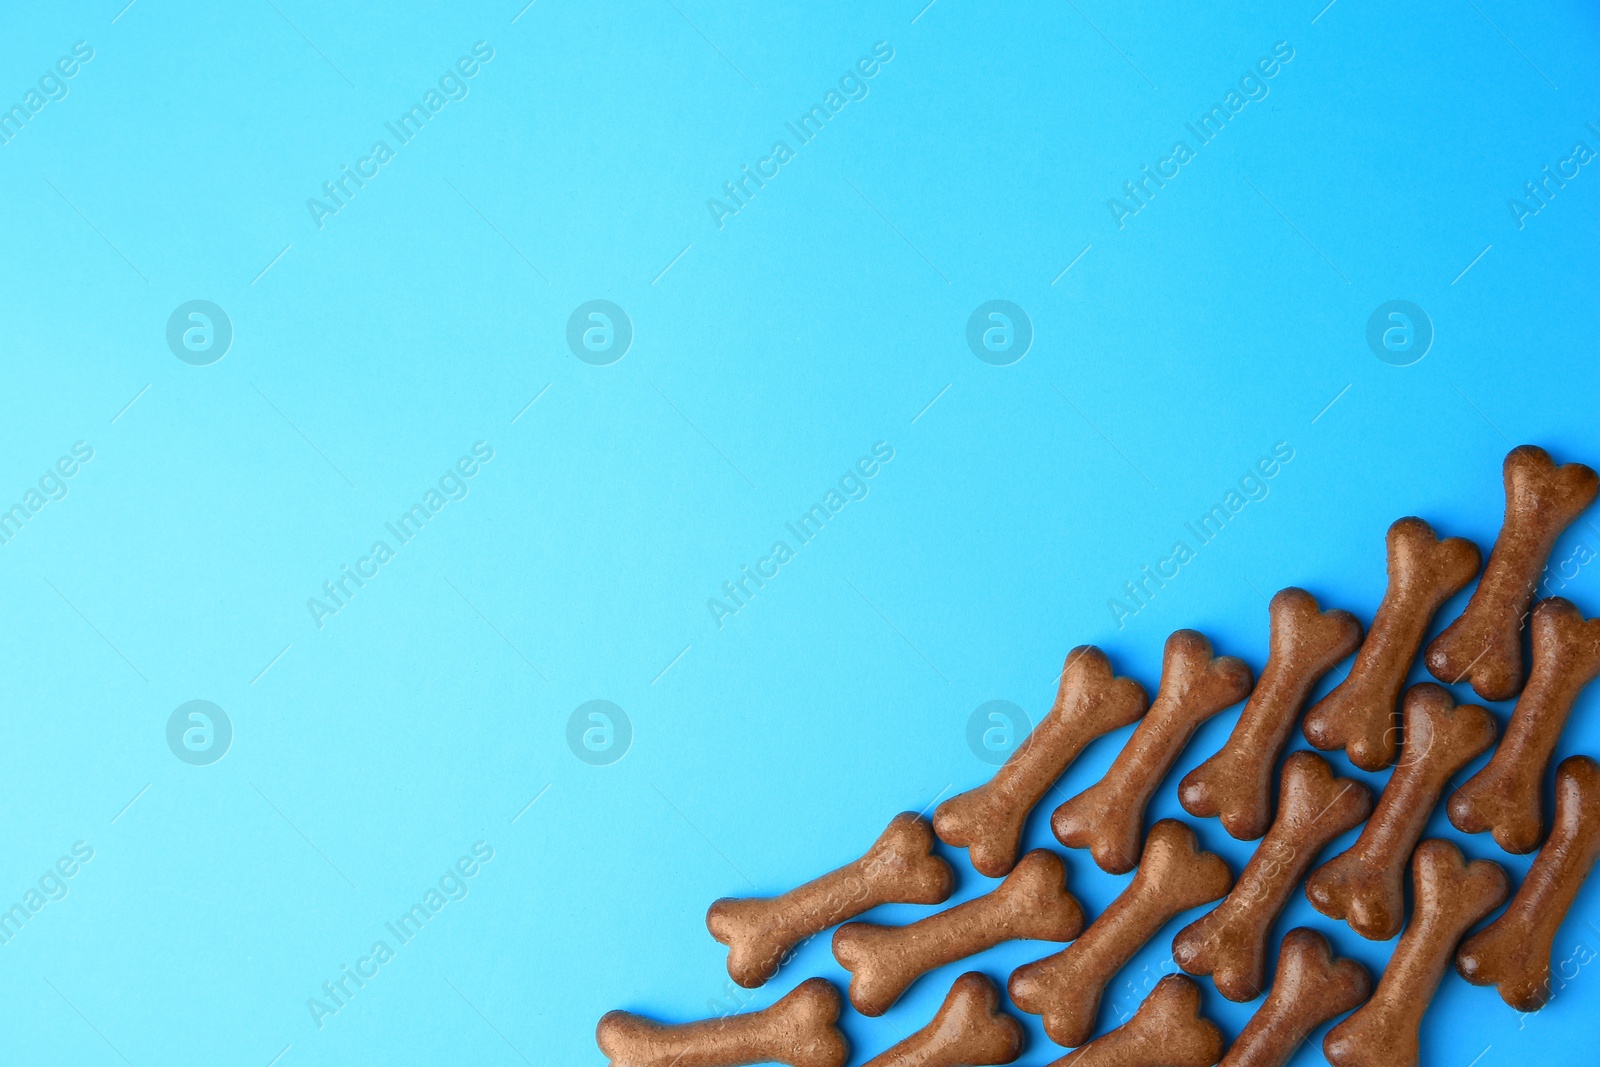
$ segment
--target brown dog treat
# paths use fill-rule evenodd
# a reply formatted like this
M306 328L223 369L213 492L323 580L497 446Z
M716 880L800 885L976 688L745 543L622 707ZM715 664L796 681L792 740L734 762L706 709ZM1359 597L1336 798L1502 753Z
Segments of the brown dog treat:
M1022 829L1028 814L1065 769L1092 740L1137 720L1147 708L1145 691L1132 679L1115 677L1105 653L1092 646L1080 646L1070 652L1063 669L1054 706L987 783L942 803L935 812L934 825L939 838L953 847L967 847L974 868L988 877L1001 877L1011 870L1017 859Z
M1371 626L1347 677L1307 712L1302 729L1307 740L1316 748L1327 750L1343 748L1354 765L1368 771L1382 770L1394 761L1396 749L1396 712L1402 686L1429 624L1438 608L1477 575L1482 556L1474 543L1459 537L1438 540L1431 526L1419 518L1406 517L1392 524L1386 535L1388 585Z
M1418 846L1412 863L1415 906L1413 917L1396 946L1371 999L1330 1031L1323 1043L1324 1057L1335 1067L1414 1067L1420 1056L1419 1025L1464 932L1505 901L1510 885L1503 869L1491 861L1465 862L1457 846L1442 840L1428 840Z
M1434 683L1421 683L1408 690L1404 703L1405 739L1400 761L1383 790L1372 815L1353 847L1314 870L1306 884L1306 896L1317 910L1334 919L1345 919L1353 930L1370 940L1387 940L1399 933L1404 919L1403 882L1406 864L1444 787L1453 774L1493 744L1497 728L1493 717L1478 705L1456 705L1447 691Z
M1268 941L1273 923L1323 845L1366 819L1373 807L1370 792L1360 782L1335 777L1326 761L1307 751L1290 754L1282 772L1278 818L1246 866L1230 894L1215 910L1181 930L1173 942L1173 959L1183 970L1196 975L1211 975L1218 991L1229 1000L1248 1001L1261 994L1265 985Z
M1174 819L1156 821L1149 833L1139 868L1127 887L1071 946L1061 952L1018 968L1011 974L1008 987L1012 1001L1024 1012L1041 1015L1044 1028L1052 1040L1069 1047L1082 1045L1092 1034L1104 988L1115 974L1172 916L1224 896L1232 886L1232 877L1224 861L1216 855L1199 851L1193 831Z
M1542 788L1545 772L1578 695L1600 672L1600 619L1585 621L1574 605L1561 597L1542 600L1532 612L1532 674L1510 718L1503 740L1487 764L1452 796L1447 807L1451 823L1462 832L1475 833L1491 830L1494 840L1509 853L1527 853L1537 848L1543 835Z
M1080 904L1064 887L1066 870L1060 856L1042 848L1028 853L994 891L900 928L852 921L839 928L832 941L834 957L852 976L848 994L854 1007L865 1016L878 1016L888 1009L917 978L932 970L1009 940L1026 939L1066 942L1078 936L1085 920Z
M1429 645L1425 655L1427 667L1438 680L1452 684L1466 680L1482 699L1495 701L1513 698L1523 685L1520 630L1556 537L1596 499L1600 479L1590 467L1574 463L1558 467L1542 448L1526 445L1514 449L1505 457L1503 471L1506 501L1503 525L1483 575L1463 614Z
M1201 1004L1198 984L1181 975L1168 975L1159 980L1132 1018L1122 1025L1054 1062L1050 1067L1212 1067L1223 1054L1224 1040L1217 1026L1199 1014Z
M733 980L746 987L758 987L775 974L785 954L798 943L828 927L886 903L938 904L947 900L953 890L954 876L947 862L931 853L934 837L927 820L912 812L899 813L864 856L797 888L773 898L721 898L711 905L705 921L715 940L729 946L728 971Z
M1357 618L1343 610L1320 611L1314 598L1304 590L1292 587L1277 592L1270 604L1270 652L1260 677L1225 746L1183 778L1178 789L1181 806L1196 817L1219 816L1226 831L1238 840L1261 838L1273 819L1271 788L1273 769L1303 705L1320 677L1359 646L1363 632Z
M770 1007L759 1011L677 1025L660 1024L625 1011L610 1011L598 1022L595 1039L613 1067L735 1067L773 1062L796 1067L843 1067L848 1058L848 1044L836 1024L843 1004L837 990L824 979L811 977Z
M1482 931L1467 939L1456 956L1456 969L1467 981L1480 985L1495 985L1505 1002L1522 1013L1540 1010L1551 996L1550 958L1554 938L1580 887L1600 856L1600 765L1588 757L1576 756L1564 760L1557 769L1555 821L1550 839L1539 852L1506 912Z
M1360 963L1351 959L1335 959L1325 936L1304 926L1290 931L1284 938L1271 991L1230 1048L1219 1067L1284 1067L1311 1032L1328 1020L1358 1006L1371 994L1370 976Z
M1143 838L1144 815L1149 800L1200 723L1249 695L1252 680L1250 669L1240 658L1214 656L1210 642L1202 634L1188 629L1175 631L1165 643L1161 685L1155 700L1101 781L1056 808L1051 823L1055 836L1067 847L1090 849L1095 862L1106 872L1121 874L1133 869L1138 861Z
M864 1067L981 1067L1011 1063L1019 1057L1024 1045L1024 1031L1018 1021L1000 1010L1000 992L989 978L978 972L967 972L958 978L930 1023L868 1062Z

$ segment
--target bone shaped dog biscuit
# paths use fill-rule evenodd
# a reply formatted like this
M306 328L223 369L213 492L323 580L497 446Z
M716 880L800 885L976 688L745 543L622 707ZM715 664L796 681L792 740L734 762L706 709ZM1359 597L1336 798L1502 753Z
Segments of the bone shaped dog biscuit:
M931 853L934 835L927 821L914 813L898 814L862 858L774 898L722 898L711 904L705 923L716 940L729 946L728 971L733 980L745 987L758 987L775 973L784 955L797 943L839 922L853 917L885 902L936 904L947 900L953 888L953 871L943 859Z
M1233 882L1225 862L1216 855L1199 851L1193 831L1174 819L1156 821L1149 833L1140 865L1130 884L1069 948L1015 970L1007 983L1013 1002L1025 1012L1041 1015L1046 1033L1059 1044L1070 1047L1081 1045L1091 1036L1105 985L1168 920L1185 910L1218 899L1228 892Z
M741 1067L772 1062L795 1067L845 1067L849 1047L836 1025L842 1005L838 991L824 979L811 977L770 1007L759 1011L677 1025L660 1024L625 1011L610 1011L597 1023L596 1040L612 1067Z
M1520 630L1551 548L1559 534L1593 502L1600 491L1600 479L1590 467L1574 463L1558 467L1543 449L1526 445L1513 449L1505 458L1503 469L1506 504L1503 524L1483 575L1462 616L1430 643L1425 654L1426 666L1438 680L1452 684L1466 680L1483 700L1504 700L1516 695L1523 683Z
M888 1009L920 975L1013 938L1069 942L1082 931L1084 916L1078 901L1064 888L1065 868L1060 856L1042 849L1028 852L996 890L903 927L854 922L841 926L831 942L836 960L852 974L848 997L863 1015L878 1016Z
M1000 1010L1000 994L994 983L980 972L967 972L957 979L932 1021L926 1026L868 1062L862 1067L982 1067L1011 1063L1020 1056L1024 1043L1024 1034L1020 1022Z
M1414 1067L1420 1059L1420 1022L1464 933L1506 899L1509 883L1504 870L1490 860L1465 863L1459 849L1444 840L1428 840L1418 846L1412 861L1415 906L1412 920L1398 942L1371 999L1330 1031L1323 1043L1324 1055L1333 1067Z
M1510 853L1527 853L1538 847L1543 832L1542 787L1545 771L1579 693L1600 671L1600 619L1585 621L1574 605L1562 598L1550 598L1539 602L1532 614L1533 673L1514 710L1501 743L1485 767L1466 781L1449 801L1448 814L1453 826L1469 834L1490 830L1496 842Z
M1105 653L1092 646L1080 646L1069 652L1052 709L986 784L945 801L935 812L934 827L941 840L955 847L967 847L974 868L989 877L1002 877L1016 862L1023 825L1030 811L1071 762L1094 739L1137 720L1147 709L1147 696L1132 679L1115 677Z
M1223 1053L1224 1041L1217 1026L1199 1014L1201 1003L1199 985L1181 975L1168 975L1160 979L1129 1021L1054 1062L1048 1067L1212 1067Z
M1315 599L1304 590L1292 587L1277 592L1270 604L1270 653L1259 679L1224 747L1181 779L1178 798L1185 811L1197 817L1219 816L1226 831L1236 839L1249 840L1263 836L1273 818L1271 791L1273 769L1302 707L1317 681L1361 643L1362 629L1354 615L1340 610L1320 611Z
M1403 878L1407 861L1449 777L1493 744L1497 726L1488 711L1476 705L1455 705L1448 692L1434 683L1421 683L1408 690L1404 703L1404 746L1399 760L1356 844L1314 871L1306 883L1306 895L1316 909L1331 918L1345 919L1353 930L1370 940L1387 940L1400 931L1404 915Z
M1214 657L1211 644L1202 634L1188 629L1175 631L1166 641L1160 690L1102 780L1057 807L1050 822L1056 838L1070 848L1089 848L1096 863L1107 872L1119 874L1131 870L1138 863L1146 807L1153 793L1201 722L1247 697L1251 686L1251 671L1243 661L1231 656Z
M1368 771L1382 770L1395 760L1395 719L1401 688L1432 617L1441 605L1476 576L1482 559L1476 546L1464 538L1437 539L1432 528L1420 518L1408 517L1395 521L1386 534L1388 587L1347 677L1308 711L1303 724L1304 735L1313 746L1325 750L1343 748L1355 766Z
M1328 1020L1361 1004L1371 993L1371 980L1363 965L1352 959L1335 959L1326 937L1304 926L1290 931L1283 940L1271 991L1224 1056L1219 1067L1284 1067L1311 1031Z
M1553 941L1580 888L1600 855L1600 765L1588 757L1576 756L1564 760L1557 769L1555 818L1551 835L1533 863L1507 910L1489 926L1465 940L1456 956L1456 970L1470 983L1495 986L1505 1002L1520 1012L1538 1011L1551 998L1552 986L1550 963Z
M1359 782L1334 777L1326 761L1310 752L1295 752L1284 762L1278 815L1266 837L1246 865L1229 896L1214 910L1180 931L1173 943L1173 959L1183 970L1196 975L1210 974L1217 989L1229 1000L1246 1001L1260 995L1264 985L1268 942L1271 926L1323 845L1365 820L1373 807L1370 792Z

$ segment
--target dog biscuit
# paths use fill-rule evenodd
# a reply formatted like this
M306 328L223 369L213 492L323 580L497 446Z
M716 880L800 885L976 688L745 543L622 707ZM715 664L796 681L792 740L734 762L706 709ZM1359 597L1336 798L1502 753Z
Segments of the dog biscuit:
M1265 984L1268 943L1272 925L1317 854L1329 841L1365 820L1373 808L1370 792L1360 782L1335 777L1326 761L1307 751L1290 754L1282 772L1279 812L1270 830L1247 864L1229 895L1217 908L1180 931L1173 943L1173 959L1183 970L1196 975L1210 974L1218 991L1229 1000L1248 1001L1261 994Z
M1077 940L1065 950L1014 970L1007 985L1012 1001L1024 1012L1040 1015L1047 1034L1060 1045L1071 1047L1082 1045L1091 1036L1105 986L1126 963L1171 917L1227 894L1233 882L1226 863L1217 855L1200 851L1194 833L1180 821L1165 819L1156 822L1149 832L1141 862L1131 882Z
M1327 1021L1358 1006L1371 994L1370 976L1360 963L1349 958L1336 960L1324 935L1303 926L1290 931L1283 940L1271 991L1229 1049L1219 1067L1284 1067L1312 1031Z
M1219 816L1225 830L1236 839L1252 840L1265 834L1273 818L1271 789L1274 768L1301 709L1319 678L1359 646L1363 632L1358 619L1343 610L1320 611L1315 599L1307 591L1292 587L1277 592L1270 604L1269 656L1259 679L1224 747L1181 779L1178 798L1185 811L1197 817Z
M1168 975L1159 980L1131 1019L1104 1035L1056 1060L1050 1067L1213 1067L1223 1053L1224 1040L1217 1026L1200 1015L1201 998L1198 984L1181 975Z
M1178 630L1169 637L1165 645L1161 684L1155 699L1102 779L1056 808L1050 824L1057 839L1070 848L1088 848L1098 866L1110 873L1126 873L1137 864L1143 840L1144 815L1148 802L1199 725L1212 716L1246 698L1251 688L1251 670L1240 658L1214 656L1210 642L1195 630Z
M1503 469L1506 503L1503 524L1482 577L1463 614L1427 646L1425 664L1436 679L1451 684L1467 680L1480 698L1492 701L1511 699L1522 687L1521 628L1552 546L1562 531L1593 503L1600 488L1600 479L1590 467L1575 463L1557 466L1545 450L1527 444L1513 449L1505 458Z
M1451 823L1462 832L1475 833L1490 830L1495 841L1509 853L1533 852L1543 835L1542 787L1547 767L1580 691L1600 672L1600 619L1585 621L1574 605L1562 598L1549 598L1535 606L1532 619L1532 674L1511 716L1504 737L1486 765L1464 783L1450 799L1447 810Z
M1345 919L1352 929L1370 940L1388 940L1400 931L1404 916L1403 879L1408 860L1448 779L1493 743L1497 726L1488 711L1476 705L1456 705L1445 688L1432 683L1421 683L1408 690L1404 703L1405 738L1401 758L1355 845L1315 870L1306 883L1306 896L1317 910L1334 919Z
M958 977L931 1023L868 1062L864 1067L985 1067L1011 1063L1019 1057L1024 1045L1024 1032L1019 1021L1000 1010L1000 992L989 978L978 972L968 972Z
M852 974L848 995L855 1009L867 1016L881 1016L922 974L1009 940L1026 939L1066 942L1076 938L1083 928L1084 914L1078 902L1065 888L1065 867L1060 857L1044 848L1027 853L994 891L900 928L854 921L841 926L834 934L832 946L835 959Z
M736 983L751 988L759 986L775 974L785 954L802 940L884 903L938 904L947 900L953 889L954 876L949 864L931 852L935 838L927 821L914 813L899 813L863 857L786 893L772 898L721 898L711 905L705 921L714 939L729 946L728 972Z
M1431 526L1420 518L1408 517L1393 523L1386 534L1388 587L1347 677L1308 711L1303 723L1304 736L1314 747L1325 750L1343 748L1355 766L1368 771L1379 771L1394 762L1396 747L1395 717L1403 684L1435 611L1476 576L1482 557L1474 543L1459 537L1438 540Z
M939 838L952 847L967 847L974 867L987 877L1002 877L1016 863L1023 827L1028 814L1060 775L1092 740L1137 720L1148 708L1145 691L1131 679L1115 676L1104 652L1092 646L1080 646L1067 655L1054 706L987 783L942 803L935 812L934 826Z
M1491 861L1465 862L1457 846L1437 838L1419 844L1412 861L1415 906L1413 917L1397 944L1370 1000L1331 1030L1323 1042L1324 1056L1333 1067L1414 1067L1420 1060L1419 1026L1464 933L1506 900L1509 882L1503 869Z
M810 978L768 1008L759 1011L676 1025L661 1024L624 1011L608 1012L597 1025L596 1040L612 1067L743 1067L754 1064L777 1063L793 1067L845 1067L849 1046L836 1024L843 1004L837 990L823 978Z
M1588 757L1576 756L1564 760L1557 769L1555 818L1550 838L1539 852L1507 910L1489 926L1465 940L1456 956L1456 968L1464 979L1478 985L1494 985L1506 1003L1521 1012L1539 1011L1550 998L1552 991L1550 960L1554 939L1579 890L1600 855L1600 765Z

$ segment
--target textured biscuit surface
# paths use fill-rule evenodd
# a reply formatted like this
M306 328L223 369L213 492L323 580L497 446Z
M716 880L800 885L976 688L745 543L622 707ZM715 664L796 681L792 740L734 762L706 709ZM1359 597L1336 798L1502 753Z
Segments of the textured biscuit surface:
M1560 597L1540 601L1532 615L1533 671L1512 715L1502 742L1487 764L1453 795L1447 808L1451 823L1468 834L1490 830L1495 841L1510 853L1533 852L1543 835L1542 787L1547 767L1580 692L1600 671L1600 619L1585 621L1574 605Z
M1166 641L1159 693L1102 779L1055 809L1051 825L1057 839L1070 848L1088 848L1098 866L1111 873L1125 873L1137 864L1142 847L1144 816L1148 802L1201 722L1247 697L1251 687L1251 671L1243 661L1231 656L1214 657L1210 641L1194 630L1178 630Z
M1413 849L1449 777L1494 743L1496 722L1484 708L1474 705L1456 705L1446 690L1432 683L1421 683L1406 692L1404 716L1405 740L1401 759L1385 787L1372 814L1355 844L1314 871L1306 883L1306 895L1316 909L1334 919L1344 918L1353 930L1370 940L1387 940L1399 932L1404 918L1403 878Z
M916 979L927 972L1011 939L1032 939L1063 942L1073 940L1083 929L1084 915L1080 904L1065 888L1065 867L1060 857L1046 849L1029 851L999 886L987 894L902 927L853 922L841 926L833 936L832 950L839 963L853 974L848 992L852 1005L864 1015L877 1016L887 1010Z
M1094 646L1080 646L1069 652L1052 709L985 784L942 803L935 812L934 827L940 839L951 846L968 848L972 865L985 876L1002 877L1016 862L1025 819L1052 784L1092 740L1137 720L1148 708L1145 691L1132 679L1116 677L1105 654Z
M1476 576L1482 559L1477 546L1460 537L1438 540L1431 526L1420 518L1408 517L1393 523L1386 534L1388 587L1347 677L1307 712L1302 729L1310 744L1323 750L1342 749L1356 766L1373 772L1394 762L1396 748L1395 721L1400 692L1429 624L1438 608Z
M613 1067L742 1067L753 1064L778 1063L793 1067L845 1067L849 1046L836 1025L843 1004L837 990L823 978L810 978L770 1007L760 1011L676 1025L658 1023L624 1011L612 1011L603 1016L596 1028L597 1043Z
M1399 941L1370 1000L1329 1032L1323 1043L1324 1055L1333 1067L1414 1067L1420 1060L1419 1026L1464 932L1505 901L1509 886L1504 870L1490 861L1465 862L1457 846L1438 839L1423 842L1417 849L1412 864L1415 907L1413 917Z
M1503 469L1506 501L1504 521L1483 575L1463 614L1429 645L1425 655L1427 667L1436 678L1451 685L1466 680L1482 699L1494 701L1512 698L1522 687L1521 623L1531 603L1551 548L1562 531L1593 503L1600 488L1600 479L1590 467L1574 463L1558 467L1544 449L1525 444L1512 450L1505 458Z
M1091 1036L1104 988L1117 971L1173 916L1226 895L1233 879L1222 858L1199 850L1194 833L1181 822L1165 818L1152 825L1136 875L1124 890L1073 944L1063 951L1014 970L1007 985L1012 1001L1024 1012L1041 1015L1044 1028L1052 1040L1066 1047L1080 1046Z
M1267 954L1272 925L1322 846L1364 820L1373 808L1370 792L1360 782L1335 777L1325 760L1309 752L1295 752L1284 762L1278 815L1266 837L1247 864L1230 894L1217 908L1180 931L1173 943L1173 959L1183 970L1196 975L1210 974L1219 993L1233 1001L1246 1001L1259 996L1265 986Z
M758 987L775 974L785 954L799 942L835 924L886 902L937 904L947 900L953 890L954 876L949 864L931 852L935 838L928 821L912 812L898 814L864 856L797 888L774 898L723 898L712 903L705 921L714 939L729 946L728 972L742 987Z
M1273 820L1271 789L1274 768L1296 720L1313 687L1325 673L1356 649L1363 635L1359 621L1350 613L1338 610L1321 611L1312 595L1302 589L1291 587L1276 593L1270 604L1269 656L1259 679L1225 746L1181 779L1178 798L1185 811L1197 817L1219 817L1226 831L1239 840L1261 838Z
M1551 836L1533 862L1509 907L1498 919L1463 943L1456 957L1456 969L1467 981L1480 985L1494 985L1505 1002L1522 1013L1536 1011L1547 1003L1552 993L1551 954L1554 939L1579 890L1600 855L1600 765L1588 757L1576 756L1564 760L1557 769L1555 818Z

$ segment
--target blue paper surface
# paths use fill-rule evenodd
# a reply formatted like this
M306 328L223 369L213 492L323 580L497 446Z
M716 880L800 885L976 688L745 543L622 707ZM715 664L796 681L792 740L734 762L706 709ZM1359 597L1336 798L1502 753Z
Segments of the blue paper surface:
M1600 17L1586 4L1300 2L1203 5L884 3L768 7L673 0L388 6L112 0L15 8L0 17L0 186L4 191L5 386L0 401L0 596L6 605L0 908L22 905L0 947L0 1060L84 1064L602 1063L592 1027L612 1007L677 1021L770 1003L807 975L846 978L819 937L762 990L734 988L702 919L715 897L780 892L860 854L896 811L922 809L992 773L968 739L975 710L1005 700L1038 721L1068 649L1092 642L1153 693L1166 634L1187 625L1261 669L1270 594L1293 583L1369 622L1384 589L1384 530L1408 513L1489 549L1502 519L1501 458L1516 443L1595 465ZM1600 1006L1598 895L1588 886L1555 941L1561 987L1536 1016L1447 974L1423 1027L1425 1065L1583 1062ZM1006 944L923 980L883 1019L844 1018L859 1063L924 1023L963 968L1003 977L1050 945ZM1546 589L1600 612L1600 521L1586 516L1557 542ZM1253 849L1177 808L1175 782L1226 739L1236 709L1201 728L1148 812L1182 818L1237 871ZM1100 1031L1136 1008L1187 915L1156 937L1107 990ZM1129 729L1093 744L1029 823L1028 843L1051 846L1047 811L1103 774ZM1390 951L1315 913L1299 894L1276 928L1310 924L1377 973ZM1070 887L1094 916L1127 884L1069 851ZM1595 694L1584 695L1556 755L1600 752ZM1530 861L1453 830L1439 810L1427 829L1521 877ZM1203 982L1205 1009L1231 1039L1251 1014ZM1141 600L1127 593L1186 538L1193 556ZM1242 504L1209 542L1185 531L1232 491ZM1031 1016L1025 1066L1060 1056ZM957 855L960 901L992 886ZM907 922L930 909L889 906L871 918ZM1295 1062L1320 1063L1320 1030Z

